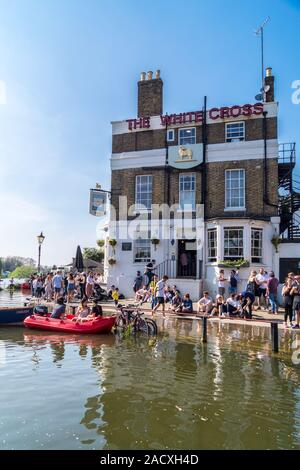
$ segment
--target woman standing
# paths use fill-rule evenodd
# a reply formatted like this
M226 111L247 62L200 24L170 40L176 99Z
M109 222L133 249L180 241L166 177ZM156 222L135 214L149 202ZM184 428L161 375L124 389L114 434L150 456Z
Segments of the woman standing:
M82 300L85 297L86 293L86 274L84 273L82 273L80 277L79 283L80 289L80 296Z
M254 295L258 305L259 305L259 298L260 294L259 289L259 284L258 284L256 276L257 276L257 271L253 270L252 270L248 280L246 291L249 292L250 292ZM257 306L256 311L258 308Z
M74 298L75 286L75 281L74 277L72 273L70 273L68 277L67 290L67 301L68 303L72 302L73 298Z
M89 300L91 296L92 298L94 286L94 279L92 271L91 273L90 271L86 280L86 296Z
M299 329L300 317L300 285L298 281L294 281L294 285L291 292L293 296L293 308L295 312L296 318L296 324L292 328Z
M284 315L284 319L285 327L286 329L288 327L287 320L289 317L290 327L293 327L292 321L293 313L293 296L292 292L293 288L293 280L291 275L289 274L285 281L285 283L282 289L282 293L284 304L285 311Z
M53 275L49 274L47 276L44 284L45 292L46 301L50 301L52 300L53 292L52 276Z

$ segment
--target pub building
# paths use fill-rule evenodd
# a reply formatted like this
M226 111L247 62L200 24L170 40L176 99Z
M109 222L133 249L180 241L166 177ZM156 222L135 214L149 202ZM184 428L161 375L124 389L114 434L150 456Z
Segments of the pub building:
M201 109L174 114L163 114L163 83L158 70L153 78L153 72L142 73L138 85L138 109L136 118L112 122L111 187L111 203L110 220L106 227L105 270L108 285L116 285L125 296L132 296L134 279L138 270L143 274L147 263L152 262L159 277L168 275L170 285L176 285L182 294L189 292L193 300L197 300L205 288L214 296L217 291L217 276L222 266L228 278L233 265L239 266L240 288L243 288L251 270L263 267L267 271L273 269L282 282L288 270L300 271L300 232L299 223L300 195L293 186L293 171L295 164L295 144L278 144L278 104L275 100L273 70L267 67L262 101L224 107L208 107L205 97ZM170 212L154 210L162 205L173 208Z

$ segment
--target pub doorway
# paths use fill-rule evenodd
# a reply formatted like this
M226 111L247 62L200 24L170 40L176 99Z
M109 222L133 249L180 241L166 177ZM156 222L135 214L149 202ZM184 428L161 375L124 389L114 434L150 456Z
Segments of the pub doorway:
M178 242L177 267L177 277L186 278L196 278L197 270L197 256L196 241L195 239L189 240L184 239L180 239Z

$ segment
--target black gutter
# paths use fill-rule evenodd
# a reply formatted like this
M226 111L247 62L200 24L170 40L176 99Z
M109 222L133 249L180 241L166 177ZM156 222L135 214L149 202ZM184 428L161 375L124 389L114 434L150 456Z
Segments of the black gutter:
M203 206L203 215L205 219L206 209L206 192L207 194L206 185L206 165L207 143L207 98L205 95L204 99L203 116L202 132L203 154L202 170L201 187L201 203Z

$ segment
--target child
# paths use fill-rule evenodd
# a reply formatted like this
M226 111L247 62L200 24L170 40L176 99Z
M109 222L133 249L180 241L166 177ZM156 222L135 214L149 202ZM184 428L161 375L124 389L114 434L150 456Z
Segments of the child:
M175 295L172 299L171 304L169 307L169 310L170 308L172 312L176 312L179 307L181 306L182 302L182 300L180 296L179 291L176 291Z
M179 308L176 309L176 312L181 313L193 313L193 304L189 294L185 294L183 301Z
M112 299L113 299L116 306L119 304L119 290L118 288L114 288L114 290L112 290Z

